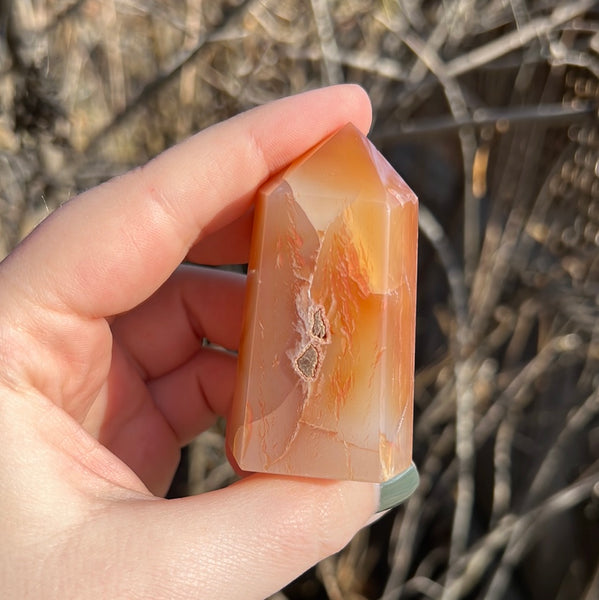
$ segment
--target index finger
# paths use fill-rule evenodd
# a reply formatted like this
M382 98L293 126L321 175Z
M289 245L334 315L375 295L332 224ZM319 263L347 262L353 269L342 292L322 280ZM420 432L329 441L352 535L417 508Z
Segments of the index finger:
M179 264L196 241L234 221L248 210L257 188L272 174L349 121L366 131L370 122L370 106L366 94L356 86L336 86L294 96L249 111L206 130L167 151L143 167L108 182L67 203L47 219L11 256L3 268L13 284L35 290L38 302L48 307L90 318L112 315L129 310L151 295ZM43 269L23 268L28 265L43 265Z

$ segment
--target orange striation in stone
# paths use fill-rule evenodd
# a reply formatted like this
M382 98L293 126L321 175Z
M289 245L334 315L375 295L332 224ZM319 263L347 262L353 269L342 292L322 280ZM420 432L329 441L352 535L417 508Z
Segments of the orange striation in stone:
M257 202L248 277L245 322L240 350L237 387L228 425L228 445L242 470L304 476L382 482L400 473L411 465L418 204L414 194L374 147L353 125L349 124L302 157L261 189Z

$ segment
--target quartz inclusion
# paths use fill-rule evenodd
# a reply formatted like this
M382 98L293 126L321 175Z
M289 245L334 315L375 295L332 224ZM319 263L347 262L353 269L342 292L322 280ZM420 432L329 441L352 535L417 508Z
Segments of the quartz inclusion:
M228 445L240 468L247 471L379 482L397 475L411 465L417 241L417 199L407 185L356 127L350 123L295 162L261 189L257 201L248 276L245 321L240 349L237 386L227 429Z

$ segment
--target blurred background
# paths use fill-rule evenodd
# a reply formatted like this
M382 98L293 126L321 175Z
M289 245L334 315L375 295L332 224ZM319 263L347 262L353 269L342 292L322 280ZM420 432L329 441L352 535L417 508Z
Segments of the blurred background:
M193 132L256 105L303 90L345 81L359 83L370 93L375 115L371 138L421 199L414 454L423 481L411 500L360 534L341 553L324 561L272 598L292 599L599 599L599 5L594 0L102 0L0 0L0 257L4 255L44 217L74 194L143 162ZM195 494L225 486L235 478L223 455L223 423L200 436L185 452L170 495Z

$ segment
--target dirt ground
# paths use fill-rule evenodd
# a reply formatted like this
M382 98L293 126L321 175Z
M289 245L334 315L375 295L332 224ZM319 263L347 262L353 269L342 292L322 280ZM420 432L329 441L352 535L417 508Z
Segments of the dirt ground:
M0 257L4 255L46 215L77 192L142 163L189 134L253 106L298 91L344 81L359 83L371 94L375 116L371 137L421 199L414 454L423 482L409 502L357 536L343 552L326 560L273 598L277 599L472 599L599 599L599 6L596 0L163 0L0 0ZM234 476L223 455L222 423L187 447L171 495L198 493L227 485Z

